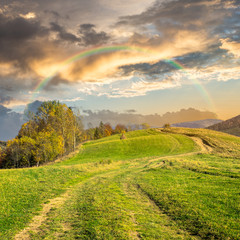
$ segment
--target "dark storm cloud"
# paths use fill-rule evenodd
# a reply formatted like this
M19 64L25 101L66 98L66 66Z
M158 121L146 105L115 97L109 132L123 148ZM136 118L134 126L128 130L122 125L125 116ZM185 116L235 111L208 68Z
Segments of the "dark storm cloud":
M41 71L39 71L41 62L50 59L58 61L66 57L65 55L67 50L66 47L71 51L73 51L71 47L77 48L77 44L86 46L103 43L110 38L108 36L104 31L99 32L95 29L95 25L84 24L80 26L80 31L78 35L71 32L66 28L66 24L60 24L57 20L61 21L63 18L61 14L50 9L49 12L56 17L55 21L47 22L46 19L43 19L44 11L32 18L27 19L25 16L28 12L21 13L21 3L11 2L11 6L6 4L6 9L10 9L17 4L19 13L15 12L11 14L0 14L0 81L1 97L9 95L11 98L14 94L18 98L22 93L22 91L26 92L31 91L42 78ZM55 89L52 85L69 84L69 81L58 76L54 77L46 87L46 90L51 90ZM5 101L9 101L11 100L4 97ZM68 42L67 47L63 42ZM77 28L78 24L72 27ZM56 38L53 33L57 33ZM65 48L61 48L64 44Z
M64 84L69 85L72 83L67 80L63 78L58 74L59 75L57 75L51 79L45 87L45 90L50 91L55 90L60 86L58 85Z
M203 67L207 67L217 63L219 65L222 64L226 66L234 65L231 61L231 57L227 56L221 57L228 52L224 49L220 49L218 45L214 45L209 47L206 52L195 52L176 57L172 61L176 61L181 63L185 68L189 69L193 68L197 68L201 69ZM168 73L172 73L178 70L172 63L167 60L165 61L161 60L153 64L147 63L134 64L130 65L122 66L119 68L123 76L129 76L130 74L137 73L146 76L146 80L154 79L154 76L159 77L159 75L163 75Z
M53 16L53 17L56 21L61 20L70 20L70 18L68 14L64 14L64 16L63 16L59 13L53 10L48 11L50 10L45 10L44 13L48 14L52 16Z
M57 56L59 47L60 46L53 41L51 42L48 38L51 31L52 30L42 25L41 21L36 19L25 19L22 17L16 17L16 18L0 14L0 64L3 64L3 70L0 74L0 81L1 95L11 93L10 97L15 93L16 97L20 95L20 91L28 91L33 89L39 81L39 76L35 68L39 66L38 62L47 58L55 54ZM72 35L62 31L61 33L61 37L68 40L73 39Z
M36 20L28 20L20 17L14 18L10 18L0 15L0 61L14 61L16 66L20 66L23 68L28 68L28 60L33 59L39 58L44 56L43 52L41 51L41 47L39 47L39 42L35 41L38 37L40 38L45 36L48 34L48 30L45 27L41 26L40 22Z
M0 106L0 117L4 116L10 112L11 112L11 109L9 109L1 105Z
M11 100L13 100L13 98L9 96L6 96L0 95L0 104L6 104L10 103Z
M82 44L86 46L91 45L97 45L106 43L110 38L107 33L103 31L99 32L98 33L95 29L96 26L93 24L81 24L79 30L80 35L82 43Z
M177 69L170 64L164 61L159 61L159 62L152 64L148 63L144 63L128 65L120 67L119 69L122 70L123 75L127 75L127 76L134 72L140 73L145 75L149 75L162 74L174 71Z
M73 43L75 42L79 42L80 40L77 36L73 34L66 31L64 27L59 25L59 24L52 22L50 24L51 27L51 31L57 32L58 34L59 39L61 40L68 41Z
M229 29L234 31L237 28L239 28L239 10L235 7L239 6L239 2L227 0L222 1L202 0L178 0L176 1L170 1L160 2L156 1L150 8L138 15L124 16L120 17L118 22L116 23L116 27L120 26L125 27L132 26L140 32L145 31L149 31L149 24L153 25L155 29L155 33L160 37L153 36L157 41L161 41L164 39L168 41L178 33L185 30L193 32L202 31L206 32L210 38L220 34L229 33ZM134 41L138 42L140 35L132 39ZM150 39L149 41L154 39Z
M159 28L163 23L162 27L166 28L170 26L174 28L191 28L193 29L197 27L196 22L198 22L198 27L206 23L206 21L210 23L211 18L211 24L215 24L217 20L223 15L217 16L212 18L209 14L214 8L216 13L221 13L222 11L221 3L211 4L212 0L194 0L196 1L188 0L178 0L176 1L170 1L160 2L156 1L150 8L138 15L126 16L121 17L117 25L132 25L136 26L143 25L149 23L155 23ZM200 23L199 20L204 20Z
M0 40L3 41L5 40L10 41L23 41L27 39L32 38L46 34L46 29L41 26L39 21L33 21L27 20L21 17L18 17L14 19L8 18L2 15L0 15Z

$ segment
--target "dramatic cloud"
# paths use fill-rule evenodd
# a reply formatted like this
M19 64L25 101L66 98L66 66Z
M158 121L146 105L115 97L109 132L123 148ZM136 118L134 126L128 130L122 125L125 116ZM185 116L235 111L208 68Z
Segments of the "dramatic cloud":
M9 96L0 96L0 104L7 104L11 102L12 99L13 101L13 98Z
M240 58L240 42L232 41L229 39L221 39L222 46L219 48L228 50L229 53L233 54L236 58Z
M21 17L27 19L36 18L36 14L34 12L30 12L26 14L20 14Z
M35 62L44 59L48 56L50 48L54 49L49 42L45 39L48 33L47 29L41 25L39 21L25 19L20 17L14 18L10 18L0 15L0 76L4 77L9 80L14 82L24 78L27 79L34 77L37 77L36 73L32 65ZM30 86L35 84L34 80L37 78L31 80ZM41 43L42 38L44 38L46 42ZM20 83L26 86L25 81Z
M97 32L95 29L96 26L92 24L81 24L80 27L79 31L81 39L83 45L87 46L94 45L105 44L110 38L107 34L106 32L100 31L102 32Z
M51 30L58 33L58 38L61 40L72 42L75 43L73 42L78 42L81 40L78 37L73 34L68 32L61 26L56 23L52 22L50 23L51 27Z
M98 97L125 98L147 95L154 91L160 91L164 89L178 89L193 83L193 78L203 85L213 81L226 81L239 79L240 35L239 12L240 5L238 0L167 0L148 1L126 0L121 1L101 0L72 0L68 1L28 0L19 1L11 0L2 2L0 9L0 102L6 106L25 103L32 100L34 90L42 82L46 83L42 88L38 90L37 99L48 99L59 98L63 100L75 102L80 101L90 95ZM90 49L119 45L130 47L119 52L116 48L111 51L94 51L84 54ZM169 60L178 62L181 67L171 64ZM82 57L72 57L78 53L83 53Z

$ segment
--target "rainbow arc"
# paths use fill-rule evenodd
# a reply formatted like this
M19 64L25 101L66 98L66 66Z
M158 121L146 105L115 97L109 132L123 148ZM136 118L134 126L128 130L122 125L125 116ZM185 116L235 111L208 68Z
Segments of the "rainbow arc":
M126 45L121 46L117 45L118 46L111 46L99 47L77 53L63 61L61 65L62 67L41 81L39 83L35 88L33 92L31 100L33 101L41 90L59 73L67 66L75 62L88 57L101 54L110 52L125 51L132 51L142 53L150 54L154 54L153 52L147 49L133 46L124 46ZM173 59L161 59L175 68L182 71L185 75L187 75L192 82L194 84L205 101L211 109L212 110L214 110L214 105L212 100L209 94L203 84L189 74L185 66L178 61L177 61Z

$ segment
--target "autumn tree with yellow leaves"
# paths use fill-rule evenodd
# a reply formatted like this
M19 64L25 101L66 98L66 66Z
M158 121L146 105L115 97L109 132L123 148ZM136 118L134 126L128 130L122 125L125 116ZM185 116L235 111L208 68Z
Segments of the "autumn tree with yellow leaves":
M83 130L81 119L74 114L73 110L66 105L62 104L58 101L48 101L42 103L35 114L29 114L31 117L27 123L23 124L16 138L8 141L5 151L1 153L0 160L0 167L8 168L13 167L17 168L22 167L26 167L37 166L43 163L53 161L58 156L75 150L76 144L81 141L81 134Z

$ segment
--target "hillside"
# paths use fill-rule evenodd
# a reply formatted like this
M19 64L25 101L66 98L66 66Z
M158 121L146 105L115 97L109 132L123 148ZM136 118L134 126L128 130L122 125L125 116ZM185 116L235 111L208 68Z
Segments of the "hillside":
M227 120L220 123L218 123L208 127L208 129L210 129L227 133L238 136L240 136L240 115L237 116Z
M46 166L21 169L0 170L0 204L0 239L130 239L240 239L240 232L239 213L240 153L240 139L227 134L204 129L171 128L167 129L154 129L126 132L126 140L120 140L120 134L85 143L79 147L78 153L72 157Z
M177 127L195 128L206 128L214 124L216 124L222 122L222 120L216 119L203 119L205 120L192 121L184 122L173 124L172 125L172 126Z

